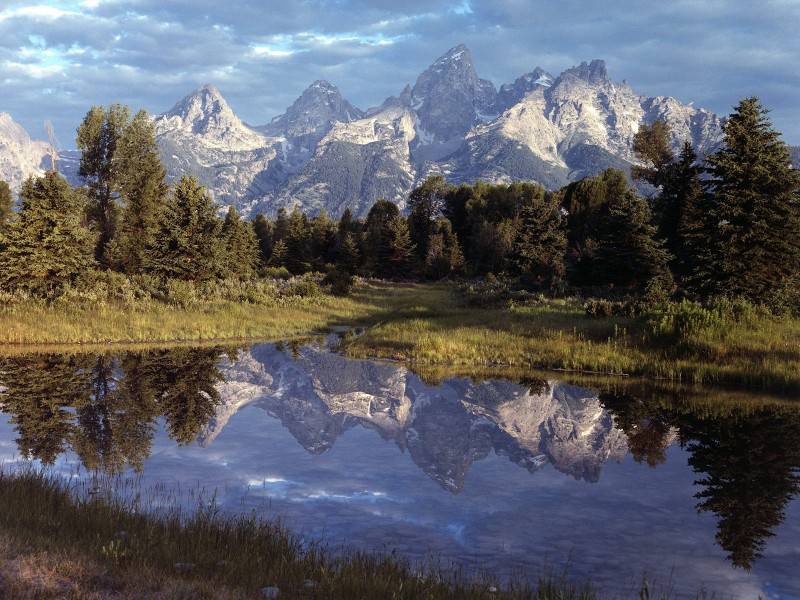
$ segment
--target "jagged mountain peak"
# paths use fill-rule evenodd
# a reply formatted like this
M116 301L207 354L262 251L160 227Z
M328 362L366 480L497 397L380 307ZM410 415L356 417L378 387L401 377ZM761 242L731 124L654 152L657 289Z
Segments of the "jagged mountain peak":
M302 93L284 113L276 117L263 129L272 135L282 135L290 138L311 137L307 141L314 144L329 131L335 122L348 122L362 118L365 113L344 99L339 89L333 84L325 80L316 80L305 89Z
M588 63L585 62L566 70L561 77L569 75L573 76L593 84L600 83L608 81L608 75L605 61L600 59L595 59Z
M466 133L474 124L485 119L494 109L497 93L493 83L479 78L472 61L471 53L465 45L461 44L452 48L441 56L417 78L409 99L410 106L420 118L422 128L435 142L445 142Z
M512 83L503 84L500 88L497 99L497 108L500 113L521 101L527 94L536 89L545 89L549 87L553 84L555 78L543 69L537 66L534 70L519 77Z
M165 120L182 129L198 135L219 134L244 130L248 129L235 114L218 89L213 84L206 84L192 92L177 103L168 111L160 117Z

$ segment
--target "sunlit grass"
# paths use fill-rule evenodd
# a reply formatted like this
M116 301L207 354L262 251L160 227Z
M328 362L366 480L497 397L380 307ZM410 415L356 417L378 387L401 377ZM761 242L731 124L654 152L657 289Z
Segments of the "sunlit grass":
M404 360L419 364L492 365L546 369L559 369L593 373L632 375L686 382L744 386L790 392L800 391L800 320L759 315L740 322L727 322L715 329L703 331L680 347L660 342L649 333L645 320L623 317L593 318L586 315L581 303L576 300L551 300L538 305L503 309L470 308L463 305L451 287L437 286L416 286L416 294L406 307L398 308L392 318L378 324L348 345L347 352L353 356L371 356Z

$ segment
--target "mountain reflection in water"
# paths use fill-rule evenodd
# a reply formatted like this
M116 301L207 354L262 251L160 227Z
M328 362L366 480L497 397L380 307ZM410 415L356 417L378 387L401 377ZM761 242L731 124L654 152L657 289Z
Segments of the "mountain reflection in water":
M175 446L189 446L209 453L230 428L235 436L234 417L257 410L276 422L311 456L326 455L347 432L356 428L376 432L384 444L395 444L413 464L450 496L469 492L471 471L481 462L496 465L497 456L537 476L549 466L583 484L599 482L607 465L631 461L666 470L665 462L686 460L681 470L691 469L695 483L679 491L693 497L698 519L708 513L716 520L716 543L725 551L732 569L757 566L800 488L800 410L789 403L687 402L678 392L635 392L631 386L602 385L598 391L557 381L451 378L431 385L402 365L344 358L321 345L265 344L246 349L188 348L109 354L41 354L0 358L0 406L11 424L19 456L53 465L63 453L74 455L88 470L116 474L148 471L155 437L162 426ZM782 546L781 561L800 560L796 528ZM630 515L606 514L592 524L595 530L602 528L602 519L632 518L632 526L657 517L639 512ZM774 597L800 593L800 584L784 583L758 591ZM585 487L582 497L593 515L602 498ZM794 574L777 570L770 578L791 582ZM567 531L564 540L580 545L581 532ZM464 536L464 524L447 524L454 537ZM526 548L543 557L551 548ZM504 490L482 490L488 500ZM390 528L384 534L387 546L393 544ZM372 528L381 527L378 510ZM170 467L179 476L181 463ZM343 471L337 474L346 479L353 474ZM387 478L395 466L387 463ZM676 491L664 490L665 499Z

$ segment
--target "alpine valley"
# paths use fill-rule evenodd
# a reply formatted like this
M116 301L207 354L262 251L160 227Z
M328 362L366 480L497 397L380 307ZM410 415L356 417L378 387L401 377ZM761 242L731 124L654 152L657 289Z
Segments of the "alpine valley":
M675 148L690 139L701 156L715 148L722 139L722 120L717 115L667 96L647 97L637 94L628 83L611 81L602 60L593 60L554 76L538 68L499 88L477 75L469 49L461 45L447 51L396 96L388 98L379 106L364 111L350 104L332 83L314 81L284 113L262 126L247 126L233 111L217 88L209 84L189 94L168 111L155 117L159 146L171 177L192 172L223 206L235 205L244 215L275 214L278 209L298 207L312 214L324 209L334 218L349 207L355 216L364 216L376 199L387 198L403 208L410 189L430 174L443 174L450 183L535 181L551 189L615 166L628 171L634 159L631 143L640 125L661 119L670 124ZM27 175L41 172L48 163L46 144L34 140L6 114L0 114L0 176L16 188ZM62 152L61 171L74 183L78 183L76 152Z

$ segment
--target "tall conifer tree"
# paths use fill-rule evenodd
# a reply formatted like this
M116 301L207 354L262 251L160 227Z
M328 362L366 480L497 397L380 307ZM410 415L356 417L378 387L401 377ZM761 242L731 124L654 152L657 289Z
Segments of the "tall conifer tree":
M147 250L145 264L147 269L160 277L199 281L205 281L219 276L223 272L224 240L221 234L222 224L216 213L216 207L206 190L192 177L184 176L174 189L161 216L158 229L151 244Z
M92 248L93 238L89 230L83 225L86 202L85 196L79 191L73 190L59 174L51 172L42 177L28 179L24 184L20 194L22 201L20 212L11 222L4 235L4 247L0 255L0 286L28 290L38 294L47 294L57 291L93 266Z

